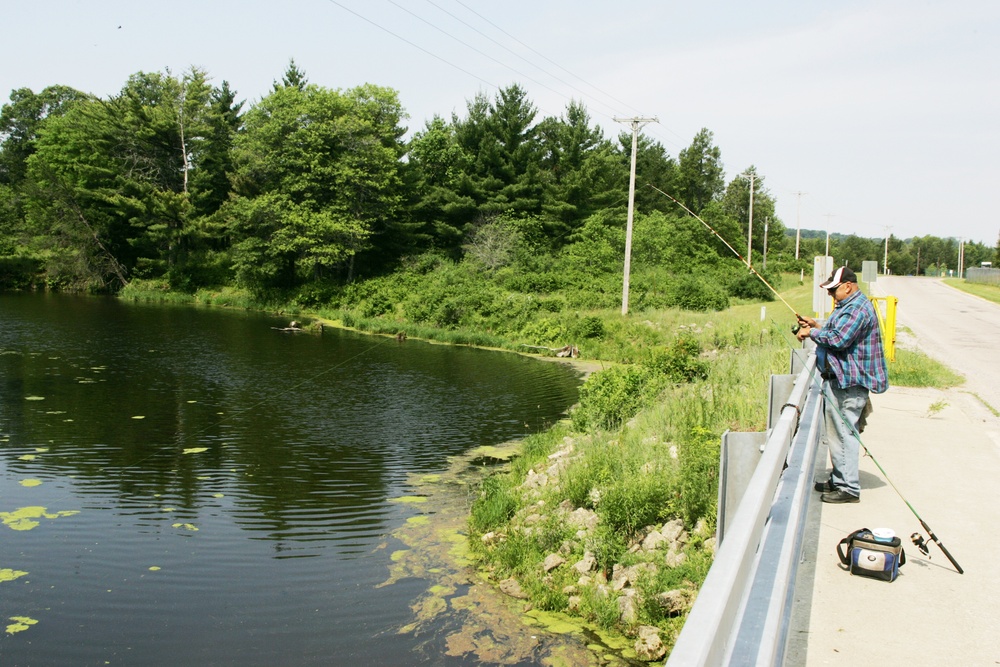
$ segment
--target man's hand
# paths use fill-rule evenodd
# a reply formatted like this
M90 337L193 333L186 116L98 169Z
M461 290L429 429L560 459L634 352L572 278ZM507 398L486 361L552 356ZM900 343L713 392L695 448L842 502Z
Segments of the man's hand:
M820 327L815 319L803 316L796 313L796 317L798 322L801 327L816 328Z
M807 338L809 338L811 327L807 324L801 324L801 320L800 323L801 325L799 330L796 334L796 336L799 341L803 341Z

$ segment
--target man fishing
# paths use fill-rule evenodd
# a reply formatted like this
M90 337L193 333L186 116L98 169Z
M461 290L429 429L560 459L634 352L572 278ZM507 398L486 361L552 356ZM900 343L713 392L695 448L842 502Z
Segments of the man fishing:
M813 319L796 314L800 327L796 337L801 341L810 338L817 346L817 367L823 377L824 411L824 438L829 449L832 471L829 480L817 484L817 490L823 491L821 501L829 503L855 503L860 501L859 461L861 444L858 438L862 416L868 403L870 393L884 393L888 388L888 376L877 316L874 307L858 286L856 274L849 267L841 266L820 287L827 291L836 303L834 311L822 327Z

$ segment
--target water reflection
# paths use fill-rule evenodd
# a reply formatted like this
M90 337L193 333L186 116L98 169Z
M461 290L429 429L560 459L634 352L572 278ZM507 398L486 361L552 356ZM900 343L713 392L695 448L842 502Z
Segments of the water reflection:
M202 663L227 664L238 655L248 664L310 664L329 654L365 656L369 637L405 620L408 600L388 591L371 592L386 573L385 553L373 550L410 510L388 499L406 493L406 473L439 470L451 454L521 436L554 421L576 398L577 376L566 368L503 354L327 331L324 335L286 334L271 329L284 323L256 315L174 307L132 306L112 300L4 294L0 299L0 511L39 505L51 511L81 510L80 515L47 520L34 531L2 530L0 567L31 571L31 577L3 584L0 611L6 618L33 609L45 619L0 646L0 662L14 656L33 664L102 660L125 645L145 664L175 664L181 656ZM161 653L177 633L187 633L187 649Z

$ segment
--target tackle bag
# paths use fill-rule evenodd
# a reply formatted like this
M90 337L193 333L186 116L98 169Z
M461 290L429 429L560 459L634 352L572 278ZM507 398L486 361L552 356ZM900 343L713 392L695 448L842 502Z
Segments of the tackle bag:
M864 528L852 533L840 541L837 547L838 554L843 565L847 566L852 575L864 576L890 582L894 581L898 574L899 567L905 563L905 555L900 538L895 536L888 540L876 539L871 530Z

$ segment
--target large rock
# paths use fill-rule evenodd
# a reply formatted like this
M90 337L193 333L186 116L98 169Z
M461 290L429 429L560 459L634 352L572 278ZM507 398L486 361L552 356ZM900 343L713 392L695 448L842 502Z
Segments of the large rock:
M635 643L634 647L638 658L648 662L661 660L666 656L666 649L659 635L659 629L654 626L640 626L638 630L638 638Z
M640 577L643 573L656 573L656 566L651 563L640 563L632 566L626 567L619 565L614 566L612 574L612 586L613 590L618 591L637 584Z
M548 483L548 476L543 473L535 473L533 469L529 469L527 476L522 485L525 488L538 488L545 487Z
M619 597L617 601L619 612L619 617L622 623L629 625L634 624L638 619L638 600L634 590L629 589L626 593Z
M484 545L489 546L500 543L506 540L505 535L491 531L482 535L480 539Z
M643 551L653 551L657 549L661 546L670 542L663 534L656 530L653 530L643 539L641 547Z
M567 524L573 528L587 530L592 530L597 526L599 518L596 512L582 508L578 508L569 514L566 520Z
M683 520L678 518L664 524L661 530L659 531L665 539L671 542L678 541L684 531L684 527Z
M696 594L692 589L675 589L674 590L663 592L656 595L655 599L659 606L670 616L674 616L679 615L687 611L691 606Z
M545 572L549 572L567 562L560 554L552 553L546 557L543 563L543 568Z
M597 566L596 556L591 552L588 551L584 553L583 558L572 566L574 570L583 575L585 575L595 570Z
M509 578L500 582L499 587L502 592L511 597L518 599L528 599L529 596L525 593L516 579L512 578Z
M681 551L676 550L673 544L664 559L664 562L667 567L673 568L677 567L685 562L687 558L687 554Z

